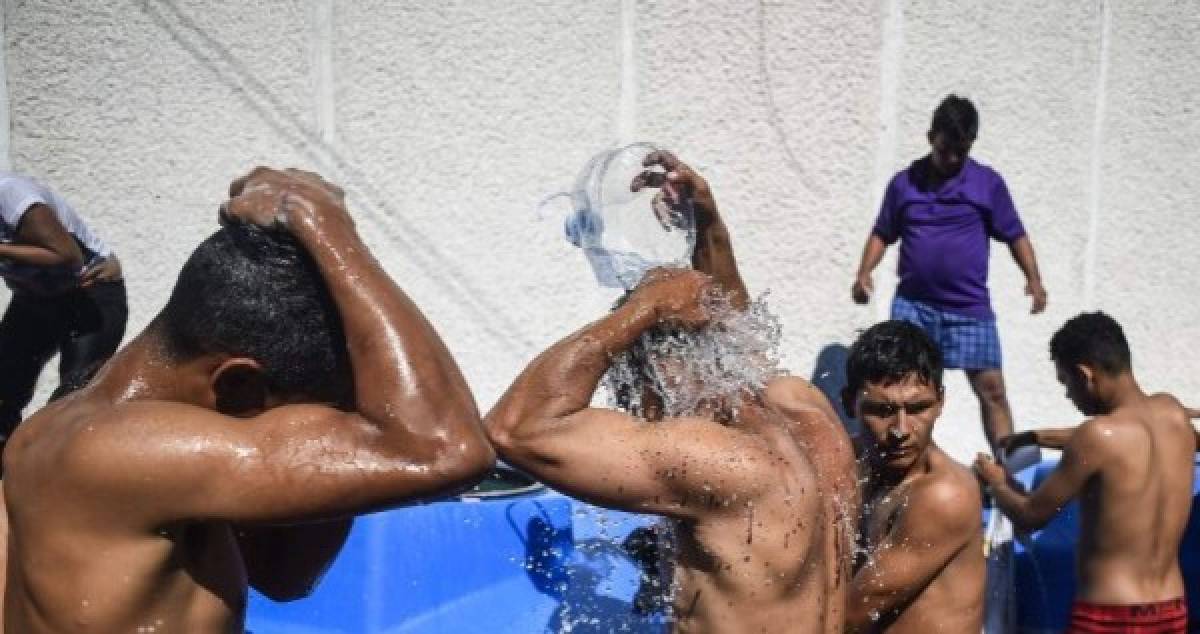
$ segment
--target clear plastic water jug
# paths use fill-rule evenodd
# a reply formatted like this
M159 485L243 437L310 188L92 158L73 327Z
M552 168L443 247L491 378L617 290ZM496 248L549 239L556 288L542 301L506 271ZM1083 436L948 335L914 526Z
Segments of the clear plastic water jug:
M557 194L546 200L567 199L569 207L563 210L565 238L572 244L582 249L600 284L606 287L633 289L648 270L659 266L690 267L696 239L693 208L689 199L668 207L660 198L658 211L654 210L658 188L647 187L637 192L630 190L634 178L648 169L642 165L646 156L657 149L653 144L641 142L599 153L591 158L578 175L571 191Z

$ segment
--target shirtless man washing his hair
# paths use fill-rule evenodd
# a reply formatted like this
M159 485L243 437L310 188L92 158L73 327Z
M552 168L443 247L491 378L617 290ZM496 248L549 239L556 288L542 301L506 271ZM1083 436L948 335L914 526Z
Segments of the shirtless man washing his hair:
M224 227L201 244L185 264L166 307L136 339L118 353L89 387L40 411L19 427L6 449L4 486L11 525L4 622L9 632L242 632L248 582L272 598L293 598L308 591L338 551L350 526L347 517L458 489L479 478L494 462L471 394L441 339L415 306L381 268L358 237L339 190L310 173L259 169L234 183L222 212Z

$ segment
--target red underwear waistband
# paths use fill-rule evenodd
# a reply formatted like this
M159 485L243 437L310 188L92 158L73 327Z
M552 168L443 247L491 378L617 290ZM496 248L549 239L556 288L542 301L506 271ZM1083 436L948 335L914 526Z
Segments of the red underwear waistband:
M1077 601L1073 605L1068 634L1184 634L1187 630L1187 603L1183 597L1154 603L1122 605L1108 605Z

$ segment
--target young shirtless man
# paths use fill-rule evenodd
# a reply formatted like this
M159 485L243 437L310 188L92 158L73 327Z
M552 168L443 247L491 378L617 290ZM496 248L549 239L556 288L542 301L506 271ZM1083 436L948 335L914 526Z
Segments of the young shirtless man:
M1110 317L1100 312L1082 314L1068 321L1052 338L1049 349L1067 396L1089 420L1073 430L1039 430L1032 435L1041 443L1065 448L1058 466L1032 493L1024 494L1010 486L1003 469L982 454L974 465L981 480L991 489L997 504L1019 529L1030 531L1046 525L1073 497L1080 500L1081 516L1077 558L1077 592L1069 631L1093 633L1143 631L1169 633L1186 631L1187 615L1182 575L1179 565L1179 547L1191 508L1195 438L1186 410L1171 394L1145 394L1132 373L1130 350L1120 326Z
M793 377L778 378L761 391L745 392L733 402L712 403L694 415L643 420L621 411L588 407L595 391L613 356L636 345L643 333L665 324L697 328L709 318L700 301L711 281L696 271L653 271L620 307L551 347L530 364L486 418L489 435L501 456L559 490L604 507L663 516L673 520L678 546L675 563L674 628L686 632L842 632L851 540L845 523L856 510L852 448L828 401L808 383ZM700 233L695 262L737 297L746 298L725 230L706 182L668 153L653 153L646 164L663 164L668 174L644 174L634 186L664 186L669 198L689 196L695 200Z
M842 396L846 411L862 421L861 464L866 474L861 536L867 553L856 569L848 599L848 630L852 632L927 633L978 633L982 627L986 566L982 548L981 501L978 486L970 471L950 458L932 441L932 431L943 405L941 352L920 328L906 321L886 321L867 329L851 347L846 366L848 383Z
M349 516L452 490L476 481L494 462L471 394L439 335L381 268L358 237L339 190L309 173L259 169L231 185L231 199L221 208L224 227L200 245L185 264L166 307L136 339L119 352L86 389L46 407L20 426L7 447L4 485L11 528L4 624L9 632L242 632L248 582L272 598L294 598L308 591L338 551L349 528Z

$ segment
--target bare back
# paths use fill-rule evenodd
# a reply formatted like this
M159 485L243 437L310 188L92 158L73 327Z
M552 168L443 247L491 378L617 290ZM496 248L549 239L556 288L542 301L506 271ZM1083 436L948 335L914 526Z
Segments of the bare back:
M74 399L47 407L19 427L7 451L5 492L8 499L12 533L5 604L6 622L12 632L51 632L90 629L97 631L151 632L155 631L240 632L246 597L246 574L231 525L221 522L152 526L139 522L144 515L129 508L134 503L106 493L81 476L80 460L86 453L87 435L96 433L96 425L108 425L97 406Z
M852 540L852 519L857 505L853 482L853 454L845 434L837 422L815 407L798 407L794 401L791 406L767 413L769 419L750 426L771 461L772 485L756 497L718 505L692 522L677 522L678 553L674 605L677 632L793 631L841 633Z
M1094 461L1097 470L1086 483L1080 496L1082 519L1078 555L1079 598L1097 603L1127 604L1167 600L1184 595L1184 588L1178 561L1179 547L1192 506L1195 436L1185 411L1175 398L1161 393L1088 422L1075 433L1085 445L1079 459Z
M38 412L19 427L5 448L5 489L11 523L5 625L13 632L240 632L248 584L277 600L296 598L309 592L345 541L352 516L450 492L478 480L494 461L472 396L451 355L431 324L379 265L357 234L339 188L308 172L259 168L233 182L220 212L223 226L189 256L168 304L151 325L110 360L88 386ZM255 343L262 336L279 336L302 315L321 317L300 331L306 337L269 350ZM323 389L345 377L324 361L344 346L350 364L347 391ZM336 317L315 293L320 285L327 291L341 328L321 330ZM289 312L262 300L263 289L277 293ZM310 258L279 242L283 230ZM287 377L284 369L313 372Z
M618 411L585 407L594 383L585 386L575 403L550 402L549 416L532 409L548 391L528 389L543 371L556 376L579 376L546 369L562 358L573 364L577 355L554 356L554 348L526 371L487 417L490 436L503 458L566 494L604 507L663 516L671 520L676 541L673 563L673 612L677 632L842 632L857 498L852 445L823 396L803 379L779 379L769 386L761 402L741 404L731 425L700 417L680 417L648 422ZM559 344L570 351L572 339Z

